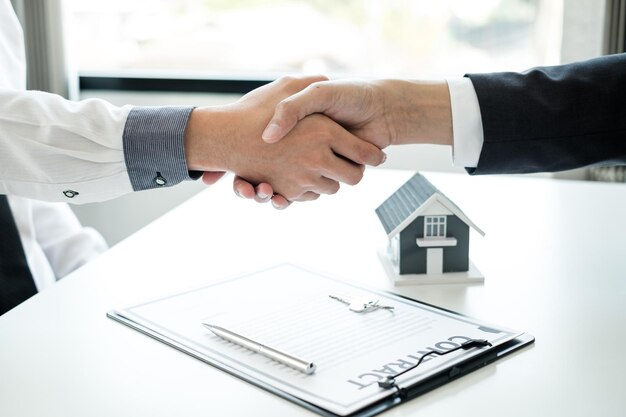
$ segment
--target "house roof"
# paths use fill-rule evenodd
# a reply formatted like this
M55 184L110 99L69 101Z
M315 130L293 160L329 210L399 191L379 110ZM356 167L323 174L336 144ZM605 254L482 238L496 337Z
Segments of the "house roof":
M484 236L484 232L475 225L455 204L436 188L420 173L417 173L403 185L377 208L376 212L386 232L390 238L394 236L407 226L433 203L438 202L444 206L467 224Z

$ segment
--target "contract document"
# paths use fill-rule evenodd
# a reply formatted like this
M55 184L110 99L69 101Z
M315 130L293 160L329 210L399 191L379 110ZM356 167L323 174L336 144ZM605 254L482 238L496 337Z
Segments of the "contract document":
M475 358L486 358L486 353L493 352L489 359L482 359L471 366L476 368L496 359L504 345L510 350L532 342L532 338L520 332L467 317L381 290L366 288L324 276L293 265L286 264L127 308L109 312L109 316L201 360L324 415L372 415L404 400L411 388L445 374L451 378L461 371ZM202 324L207 323L228 329L255 341L316 363L315 373L308 375L217 336ZM416 368L397 378L397 388L382 388L377 383L416 364L422 356L432 351L443 353L473 339L487 340L491 346L452 352L448 355L430 355ZM346 299L368 299L390 308L361 312L351 311L347 305L330 296ZM375 413L370 408L378 403Z

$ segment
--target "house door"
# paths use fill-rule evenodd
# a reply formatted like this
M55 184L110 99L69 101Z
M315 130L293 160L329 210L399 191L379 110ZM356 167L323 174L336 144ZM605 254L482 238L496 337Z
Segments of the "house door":
M426 274L434 274L438 275L443 273L443 248L427 248L427 257Z

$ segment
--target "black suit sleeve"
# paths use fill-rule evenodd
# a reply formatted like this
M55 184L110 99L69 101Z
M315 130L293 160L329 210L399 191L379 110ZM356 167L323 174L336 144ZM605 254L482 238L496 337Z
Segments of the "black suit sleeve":
M536 68L519 73L468 74L475 88L479 103L484 133L484 142L477 168L467 170L474 174L546 172L566 170L596 164L626 164L626 54L618 54L561 66Z

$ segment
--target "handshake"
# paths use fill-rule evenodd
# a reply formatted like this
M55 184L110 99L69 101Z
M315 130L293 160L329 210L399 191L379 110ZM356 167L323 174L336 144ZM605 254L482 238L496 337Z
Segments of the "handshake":
M446 82L425 82L393 80L369 81L329 81L326 77L285 77L252 91L235 103L225 106L197 108L191 114L185 134L185 154L189 170L204 172L203 179L206 184L213 184L227 172L235 172L234 191L243 198L255 198L258 202L272 201L275 208L286 208L291 202L315 200L322 194L335 194L343 183L354 185L360 182L366 165L375 166L382 164L387 159L383 149L390 145L414 143L452 144L452 125L449 93Z

